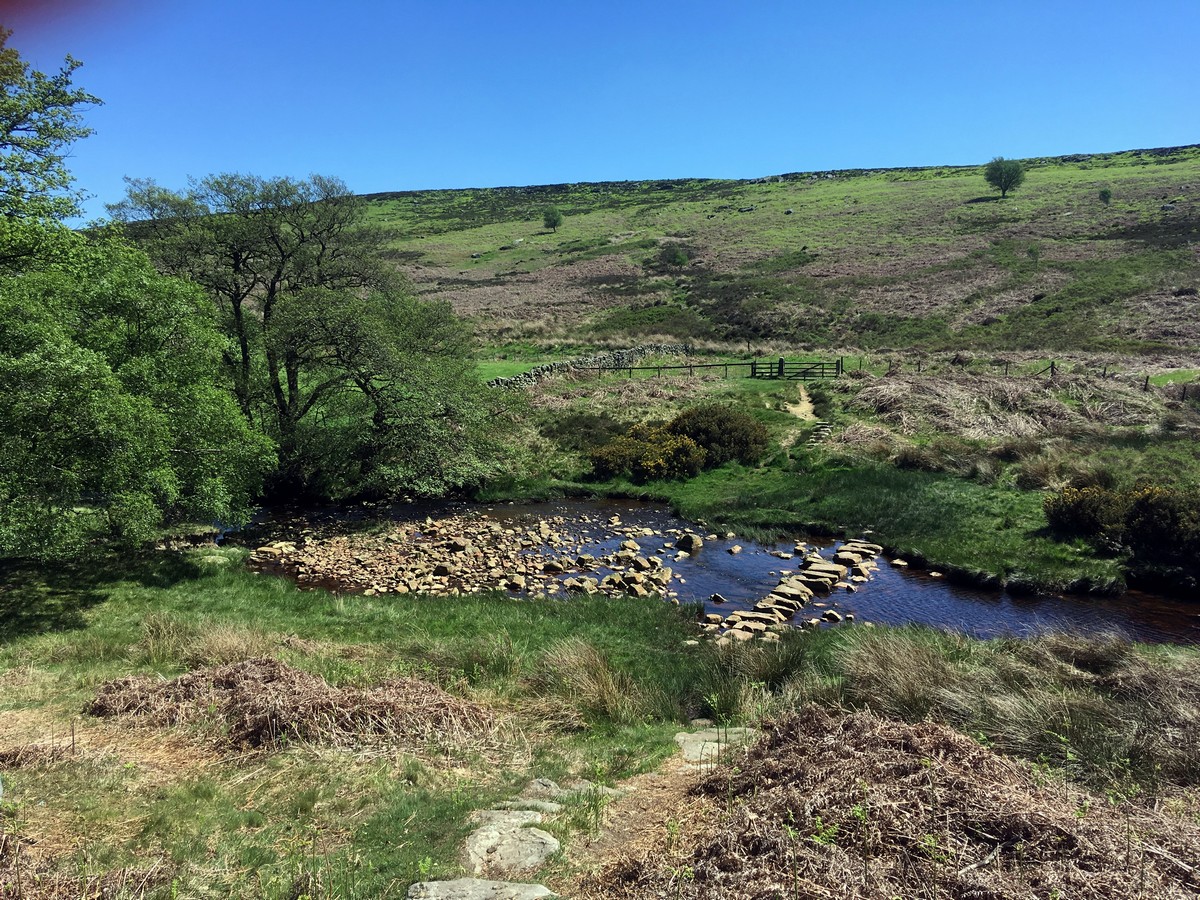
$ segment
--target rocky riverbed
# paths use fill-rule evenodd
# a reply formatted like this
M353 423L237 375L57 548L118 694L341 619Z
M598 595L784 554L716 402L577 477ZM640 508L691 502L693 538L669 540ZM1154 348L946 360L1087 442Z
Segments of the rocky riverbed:
M1075 633L1119 630L1139 640L1200 643L1200 618L1193 603L1134 593L1112 598L1015 595L957 584L915 562L910 566L859 537L848 541L759 543L682 520L658 505L625 500L571 500L552 503L442 504L420 508L341 507L300 513L268 512L251 531L228 536L253 550L252 565L260 570L295 578L301 585L387 597L399 593L444 595L500 589L516 596L566 596L579 593L651 595L704 606L706 633L738 641L746 631L766 640L783 628L852 621L886 624L921 623L984 637L1027 634L1057 627ZM772 624L767 618L790 613L785 623Z
M407 594L450 595L495 590L521 595L626 594L642 597L658 595L678 604L686 578L679 569L704 554L742 553L733 533L717 534L689 528L655 528L623 521L620 515L571 515L513 516L477 509L416 520L378 522L365 527L335 520L324 524L301 520L276 524L292 534L261 544L253 552L253 564L262 570L288 575L301 584L368 595ZM737 603L738 608L704 614L700 630L722 642L751 639L778 640L778 630L797 625L815 626L855 621L853 612L838 610L839 597L854 593L875 576L880 545L854 540L825 555L804 542L770 554L780 567L772 572L777 584L755 601ZM709 610L727 605L725 597L715 593L706 598Z

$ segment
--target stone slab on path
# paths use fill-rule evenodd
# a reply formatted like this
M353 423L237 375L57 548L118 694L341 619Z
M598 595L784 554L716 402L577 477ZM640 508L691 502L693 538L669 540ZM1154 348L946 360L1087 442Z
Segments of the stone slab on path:
M680 745L685 762L691 764L693 769L709 767L720 762L727 748L750 743L758 737L756 729L739 727L733 728L709 727L690 732L681 732L676 734L674 740Z
M529 871L540 867L546 860L560 849L560 842L552 835L540 829L512 823L530 815L541 817L538 813L507 812L512 818L499 818L484 824L466 839L465 852L468 869L475 874L492 873L515 873Z
M537 900L556 897L554 893L542 885L515 883L467 878L446 881L424 882L411 885L407 893L408 900Z

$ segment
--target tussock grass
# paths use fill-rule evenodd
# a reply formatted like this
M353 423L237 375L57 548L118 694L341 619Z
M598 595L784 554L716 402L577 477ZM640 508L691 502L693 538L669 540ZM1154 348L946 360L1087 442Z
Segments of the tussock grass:
M1155 792L1200 783L1200 666L1191 652L1178 660L1155 659L1120 636L1082 637L1054 631L1031 638L982 641L920 628L854 629L841 632L831 652L805 655L803 645L788 654L801 662L775 700L775 707L811 701L851 709L865 709L906 721L937 720L974 736L1003 752L1054 766L1088 785L1127 792Z
M540 658L538 673L541 690L562 698L588 715L603 718L620 725L631 724L652 715L652 698L649 691L637 683L629 674L615 670L596 648L581 638L570 637L547 649Z

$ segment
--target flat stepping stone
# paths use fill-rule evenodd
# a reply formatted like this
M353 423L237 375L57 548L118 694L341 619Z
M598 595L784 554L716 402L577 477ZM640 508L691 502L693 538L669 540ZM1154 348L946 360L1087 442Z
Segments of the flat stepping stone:
M681 747L685 761L689 763L703 763L710 764L718 762L724 749L732 745L740 745L748 743L757 738L759 732L750 728L721 728L711 727L692 732L681 732L675 735L675 740Z
M466 878L452 880L416 883L410 886L406 896L410 900L537 900L558 896L542 885L516 883Z
M499 809L478 810L471 816L475 821L483 825L513 828L519 828L529 824L540 824L543 818L542 812L523 808L503 808Z
M473 874L515 872L529 871L538 868L551 856L560 850L560 843L553 835L534 827L523 827L502 819L492 822L487 822L469 836L466 841L465 850L468 867ZM498 813L507 812L511 815L521 816L521 811L492 811ZM540 813L525 813L531 815L540 817Z
M564 789L553 780L546 778L536 778L523 790L520 796L524 799L545 799L554 800L570 792Z
M533 810L546 814L554 814L562 811L562 804L549 800L527 799L517 799L499 802L495 807L500 810Z

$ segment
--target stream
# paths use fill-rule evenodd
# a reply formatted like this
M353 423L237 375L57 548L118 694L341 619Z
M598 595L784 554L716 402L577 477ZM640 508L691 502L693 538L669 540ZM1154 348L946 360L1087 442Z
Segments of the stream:
M795 541L767 544L721 535L709 541L710 531L672 515L660 505L624 500L575 500L544 503L452 504L394 507L390 510L312 510L299 516L267 513L242 534L229 535L231 541L253 547L260 542L299 539L301 548L319 546L327 533L352 534L384 516L399 533L420 541L427 527L437 540L448 536L443 520L472 522L476 533L491 529L540 572L540 560L589 554L601 561L633 537L646 555L656 555L673 572L668 595L684 603L703 603L707 611L727 615L735 610L749 610L772 591L784 576L796 570L801 559L780 558L793 552ZM897 625L919 623L984 638L1028 634L1051 629L1080 633L1117 631L1135 640L1158 643L1200 644L1200 605L1135 591L1112 597L1060 595L1019 595L958 585L929 572L894 564L883 554L877 572L853 593L838 589L807 607L796 621L831 609L858 621ZM303 585L337 590L363 590L363 582L346 577L304 578L304 569L287 556L253 561L258 570L298 578ZM690 530L705 537L704 546L692 555L677 556L671 536ZM518 540L532 534L544 522L555 523L555 547ZM842 542L834 539L805 537L805 544L828 558ZM545 577L540 591L554 592L563 580L582 573L577 570ZM586 573L598 578L613 570L599 563ZM464 581L464 591L496 585ZM392 538L394 545L403 547L409 539ZM725 599L714 604L713 594Z

